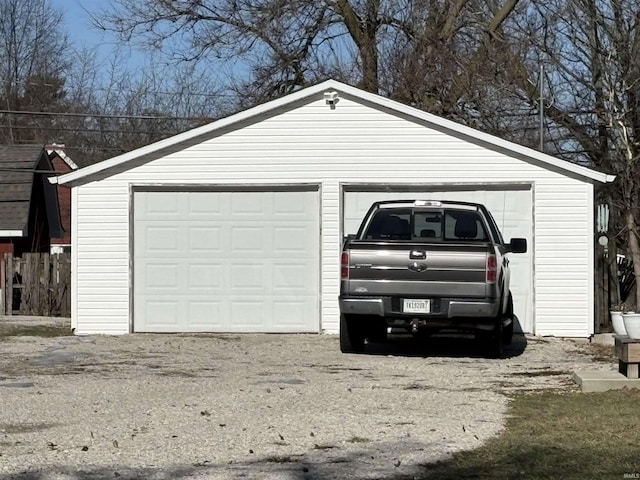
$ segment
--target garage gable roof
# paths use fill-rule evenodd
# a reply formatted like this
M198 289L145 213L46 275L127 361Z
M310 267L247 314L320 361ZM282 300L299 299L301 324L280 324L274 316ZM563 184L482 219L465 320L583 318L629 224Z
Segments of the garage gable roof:
M341 93L353 100L368 104L373 107L401 115L418 122L429 124L443 131L478 142L516 156L526 161L576 177L581 178L585 181L595 181L605 183L612 182L616 177L602 173L508 141L472 128L414 108L376 94L370 93L334 80L328 80L316 85L302 89L281 98L265 103L197 128L182 133L98 163L60 176L50 178L51 183L68 184L82 183L82 180L89 181L91 176L101 173L108 174L108 170L117 167L119 172L127 168L125 164L139 158L157 153L170 148L174 149L183 143L192 142L199 137L210 135L224 129L237 128L249 121L259 121L262 115L286 107L294 108L297 102L317 98L318 94L334 91Z

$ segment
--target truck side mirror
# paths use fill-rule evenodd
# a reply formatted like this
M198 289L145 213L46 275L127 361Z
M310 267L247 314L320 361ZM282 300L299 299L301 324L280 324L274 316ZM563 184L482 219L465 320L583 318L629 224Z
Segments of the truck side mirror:
M526 253L527 249L527 242L526 238L512 238L509 244L506 245L507 251L514 253Z
M347 234L349 235L344 235L343 240L343 245L352 240L356 238L357 235L355 234Z

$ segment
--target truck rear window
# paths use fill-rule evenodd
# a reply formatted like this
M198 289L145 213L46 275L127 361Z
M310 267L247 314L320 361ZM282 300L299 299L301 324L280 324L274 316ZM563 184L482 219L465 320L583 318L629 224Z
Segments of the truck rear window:
M483 221L478 212L465 210L454 210L450 209L438 210L393 209L393 211L385 210L379 210L372 218L363 237L366 240L404 240L447 241L487 241L488 237Z

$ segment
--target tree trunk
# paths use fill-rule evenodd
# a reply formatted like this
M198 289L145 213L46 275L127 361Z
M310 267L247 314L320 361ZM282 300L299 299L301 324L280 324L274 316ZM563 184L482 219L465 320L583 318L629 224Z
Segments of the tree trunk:
M640 284L640 244L638 240L636 221L634 211L629 211L626 216L626 226L628 231L629 247L631 253L633 264L634 274L636 281L636 287ZM635 302L635 307L640 306L640 288L636 288Z
M362 64L362 88L367 91L377 94L379 90L378 73L378 62L377 47L374 40L368 42L361 47L360 48L360 52Z
M358 49L362 64L362 81L359 86L365 90L374 93L378 93L379 88L378 73L378 48L376 36L378 25L377 17L379 9L379 2L375 0L368 0L366 18L360 19L347 0L339 0L335 7L337 12L342 16L345 26Z

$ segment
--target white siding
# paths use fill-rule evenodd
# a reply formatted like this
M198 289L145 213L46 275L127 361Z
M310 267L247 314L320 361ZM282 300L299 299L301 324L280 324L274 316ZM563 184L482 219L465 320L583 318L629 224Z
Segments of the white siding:
M542 335L550 335L584 337L593 333L593 252L592 185L571 183L566 181L548 181L538 183L535 193L535 240L536 326L535 333Z
M535 334L586 336L592 332L592 262L591 205L592 185L512 157L483 146L342 97L334 111L321 99L219 136L103 179L75 187L77 205L75 245L77 260L75 267L77 333L125 333L129 331L129 229L130 185L167 184L278 184L317 183L321 185L321 317L323 330L336 333L338 326L339 260L340 243L340 184L345 183L392 183L425 184L529 182L533 185L534 207L534 275Z

